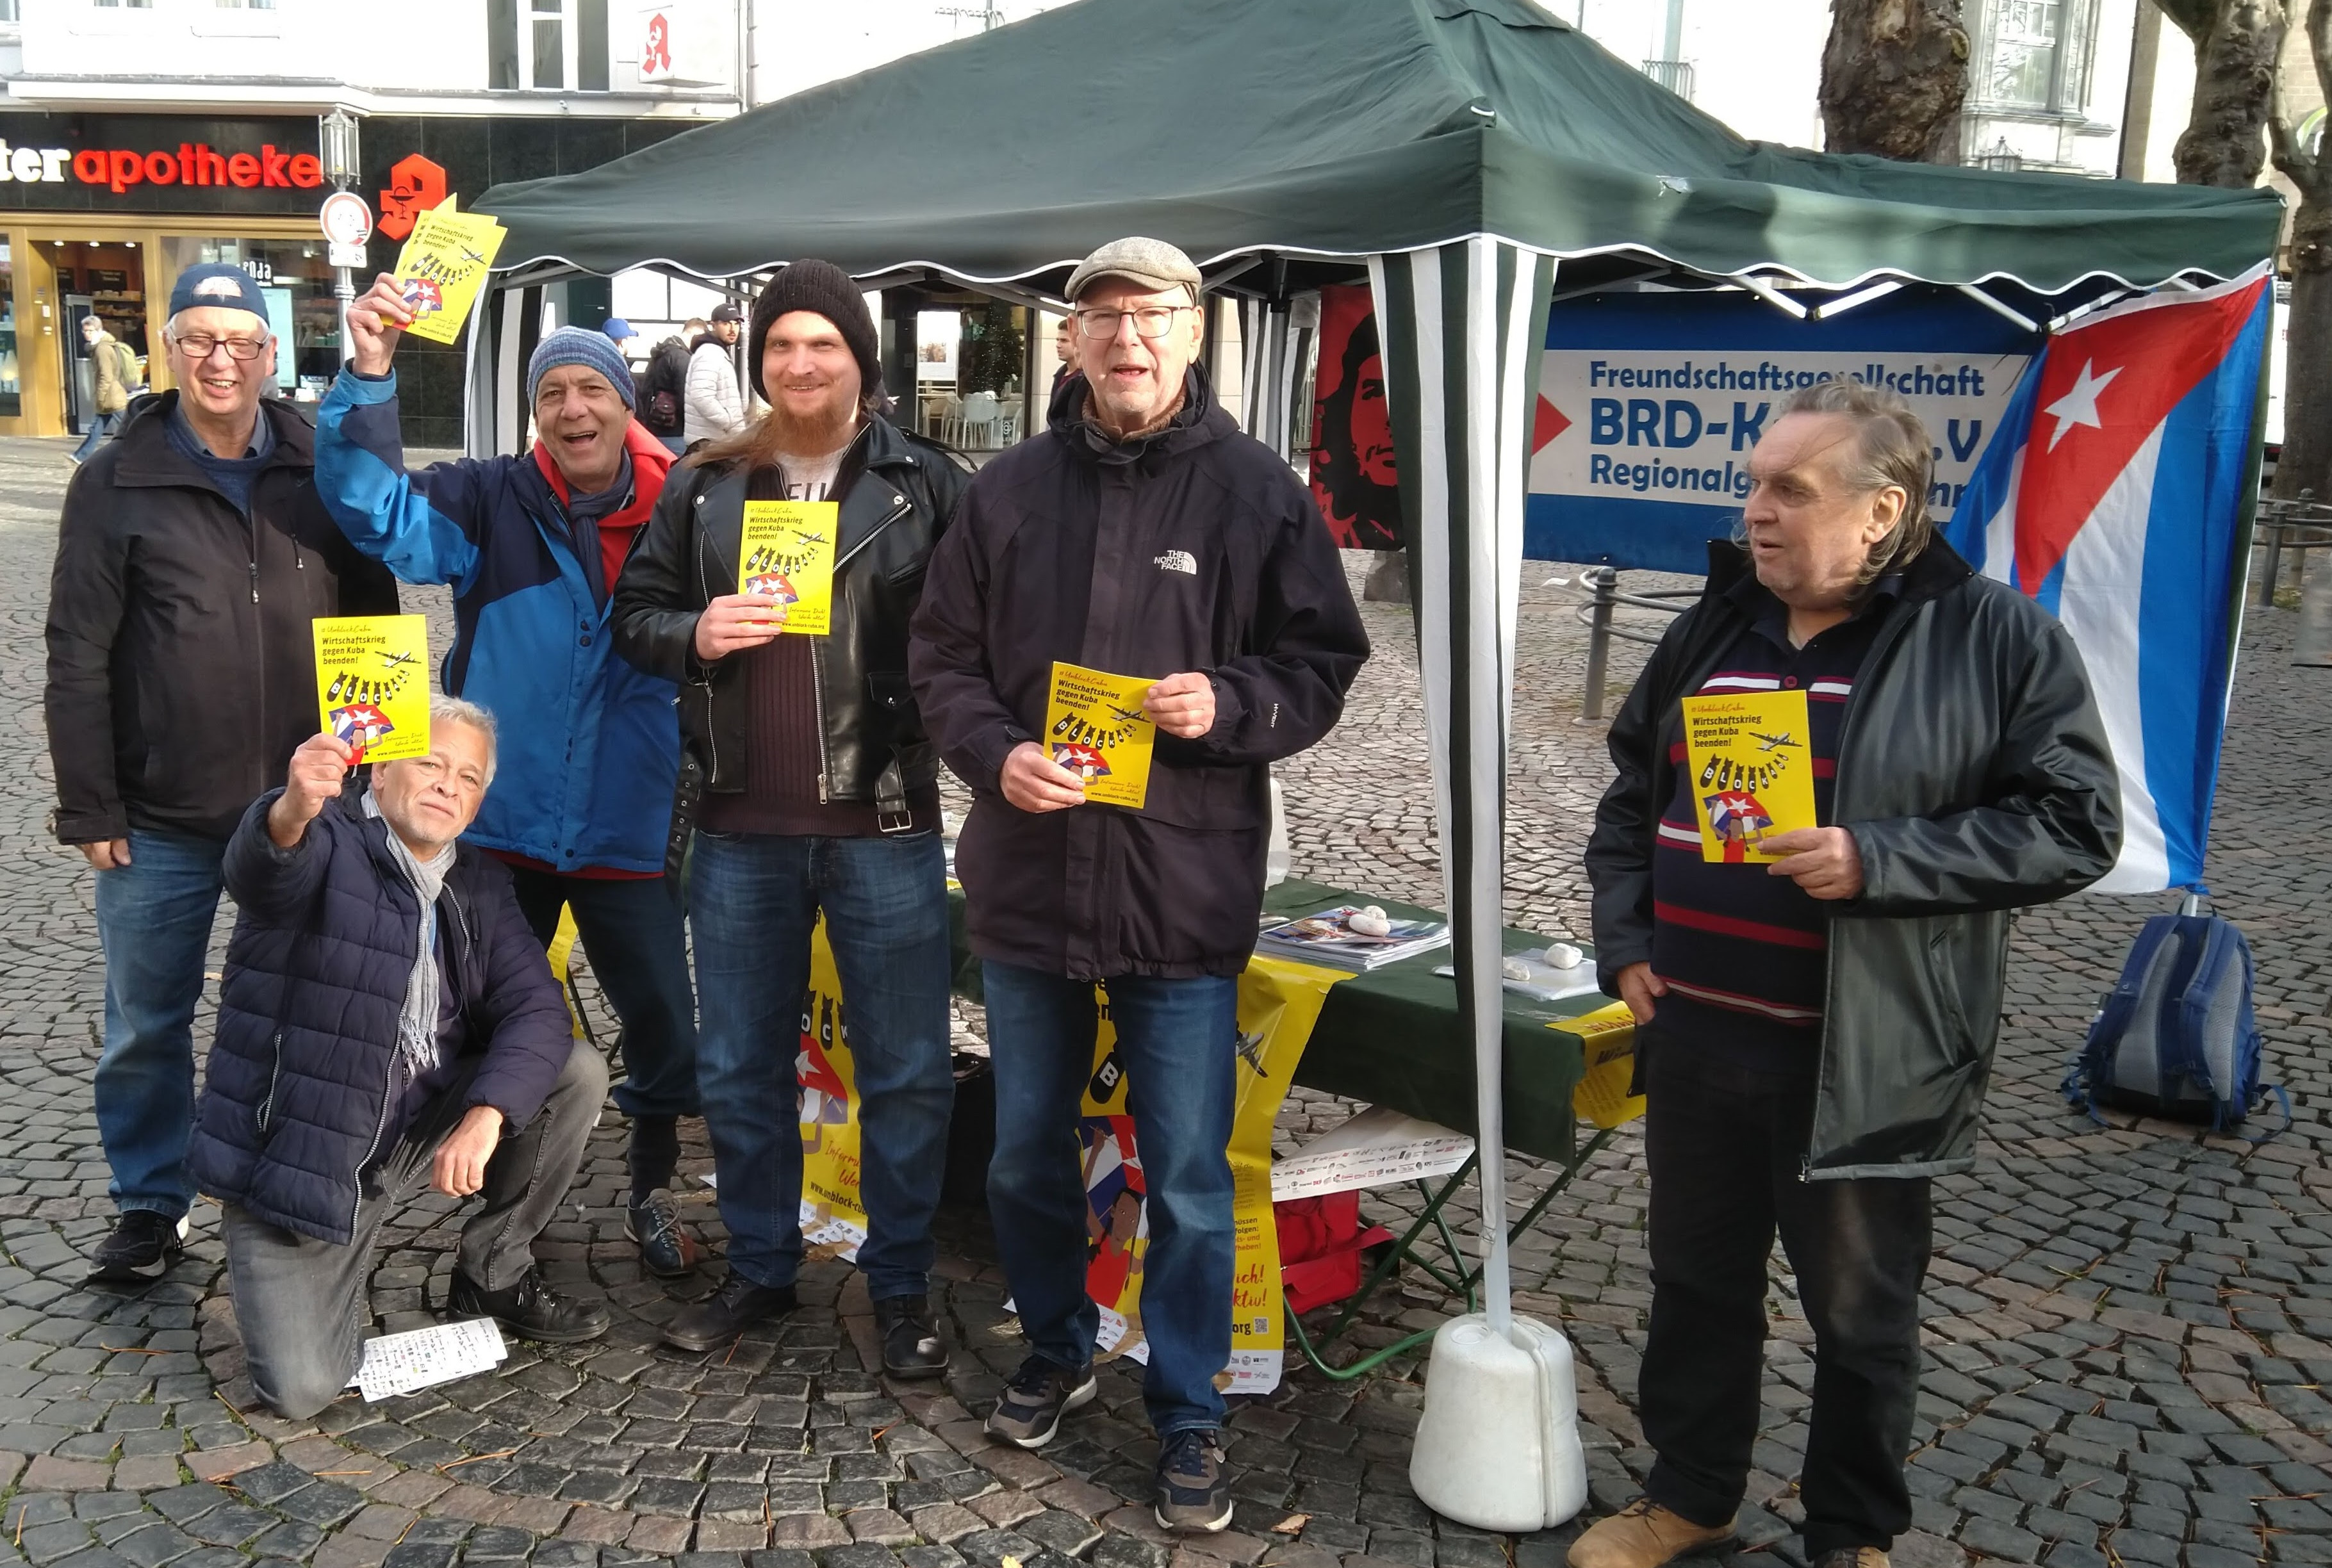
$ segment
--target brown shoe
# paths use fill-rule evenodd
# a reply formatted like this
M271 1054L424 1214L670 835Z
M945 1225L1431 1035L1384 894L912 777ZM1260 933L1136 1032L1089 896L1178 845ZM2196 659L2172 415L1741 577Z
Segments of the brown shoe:
M1732 1526L1701 1527L1646 1498L1639 1498L1620 1512L1598 1522L1573 1543L1567 1556L1571 1568L1658 1568L1686 1554L1725 1544L1734 1537ZM1838 1568L1825 1563L1821 1568Z
M1838 1548L1823 1554L1814 1561L1812 1568L1891 1568L1888 1554L1875 1547L1865 1546L1857 1548Z

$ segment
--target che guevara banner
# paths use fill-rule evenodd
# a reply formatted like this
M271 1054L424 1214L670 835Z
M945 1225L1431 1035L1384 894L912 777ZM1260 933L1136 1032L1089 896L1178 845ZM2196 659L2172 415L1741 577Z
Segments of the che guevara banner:
M1264 1393L1276 1387L1281 1374L1284 1326L1277 1238L1271 1193L1271 1141L1276 1118L1328 989L1346 972L1257 957L1239 980L1236 1113L1228 1153L1234 1179L1235 1259L1231 1362L1219 1381L1226 1392ZM1094 1057L1077 1135L1087 1196L1088 1288L1100 1311L1097 1353L1147 1360L1139 1299L1149 1237L1141 1152L1128 1103L1129 1082L1103 994ZM845 1006L821 921L814 938L810 983L805 994L798 1060L805 1164L799 1224L806 1242L850 1258L866 1238L866 1218L859 1199L860 1142Z

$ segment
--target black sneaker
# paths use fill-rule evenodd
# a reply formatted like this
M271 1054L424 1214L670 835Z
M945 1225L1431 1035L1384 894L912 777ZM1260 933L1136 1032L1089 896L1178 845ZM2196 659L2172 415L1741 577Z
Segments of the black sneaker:
M515 1285L500 1291L487 1291L456 1269L448 1291L447 1314L458 1317L491 1316L502 1327L521 1339L551 1343L578 1343L597 1338L607 1333L612 1320L604 1305L569 1298L557 1294L543 1281L539 1268L531 1267Z
M874 1304L874 1315L881 1338L884 1370L889 1375L905 1380L939 1376L948 1369L948 1351L940 1337L925 1296L887 1298Z
M1055 1437L1064 1414L1091 1402L1097 1395L1097 1385L1089 1366L1071 1371L1040 1356L1030 1355L1009 1382L984 1426L989 1437L1027 1449L1040 1448Z
M120 1212L114 1229L92 1257L88 1283L138 1286L149 1286L158 1281L181 1258L187 1221L147 1209L130 1209Z
M675 1198L668 1190L657 1189L644 1201L626 1204L626 1236L638 1246L643 1267L651 1275L662 1278L681 1277L692 1273L703 1256L701 1244L681 1221Z
M1223 1530L1232 1518L1233 1507L1219 1433L1216 1429L1196 1429L1176 1432L1163 1440L1157 1466L1154 1517L1161 1529L1191 1532L1214 1532Z
M732 1270L715 1295L680 1312L664 1330L664 1343L685 1351L703 1352L732 1340L757 1324L791 1313L798 1304L794 1286L762 1287Z

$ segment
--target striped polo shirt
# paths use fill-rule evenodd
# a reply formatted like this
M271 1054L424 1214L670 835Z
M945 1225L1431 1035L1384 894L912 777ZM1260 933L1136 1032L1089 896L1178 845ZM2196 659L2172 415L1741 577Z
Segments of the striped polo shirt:
M1725 864L1704 861L1679 713L1674 716L1670 758L1677 785L1659 821L1654 865L1654 971L1668 985L1657 1024L1663 1038L1687 1040L1753 1066L1811 1072L1824 1002L1829 910L1787 877L1773 875L1764 864ZM1811 776L1818 822L1831 824L1837 746L1855 678L1897 580L1885 578L1854 617L1793 648L1788 640L1786 607L1750 576L1726 595L1749 623L1694 694L1803 690L1808 698Z

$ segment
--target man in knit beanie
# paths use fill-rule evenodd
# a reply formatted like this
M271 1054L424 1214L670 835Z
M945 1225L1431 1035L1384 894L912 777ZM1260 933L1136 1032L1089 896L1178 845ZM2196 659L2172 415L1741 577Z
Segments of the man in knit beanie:
M697 1114L694 1009L678 895L662 870L679 751L674 682L645 674L612 654L611 598L634 542L663 491L674 454L634 419L635 384L618 347L602 332L569 327L546 334L528 361L526 385L537 436L529 453L452 462L408 473L402 447L393 356L409 316L394 280L385 276L349 312L352 358L318 414L318 488L340 531L406 582L456 585L456 637L441 673L445 692L488 708L500 726L502 764L466 839L509 866L522 912L546 945L570 910L596 976L620 1023L625 1076L613 1093L631 1122L631 1185L625 1228L649 1274L675 1278L694 1268L701 1245L681 1224L671 1189L678 1151L677 1117Z
M666 1343L702 1352L793 1308L801 1258L802 1143L790 1110L798 1102L796 1063L815 923L821 912L839 980L861 1131L861 1196L869 1224L856 1251L881 1336L883 1370L894 1377L938 1377L949 1362L927 1296L951 1102L949 923L934 754L906 684L906 636L926 560L951 517L966 475L941 449L900 430L884 416L875 328L855 281L829 263L802 260L777 273L750 312L746 366L767 415L696 453L670 486L617 589L615 631L619 650L646 672L688 684L675 855L693 845L688 893L701 1013L700 1079L729 1241L727 1283L665 1325ZM836 554L829 631L785 636L782 604L731 592L747 506L788 501L817 509Z

